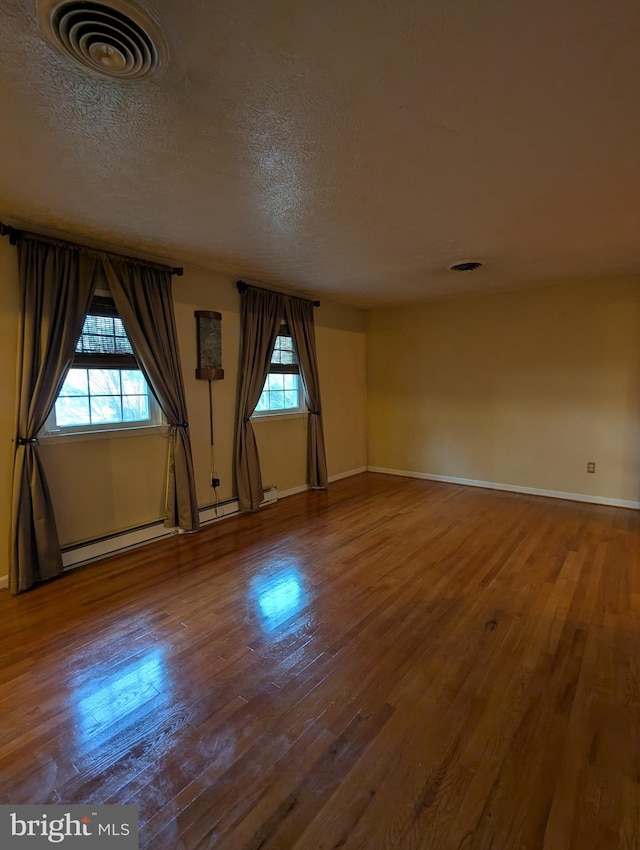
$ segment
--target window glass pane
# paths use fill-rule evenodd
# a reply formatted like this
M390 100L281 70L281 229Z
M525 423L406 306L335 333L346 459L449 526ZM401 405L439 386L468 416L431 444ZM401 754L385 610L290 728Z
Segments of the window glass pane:
M81 335L76 347L76 352L86 353L101 352L104 350L109 351L109 340L113 335L113 319L109 317L92 316L88 315L85 319Z
M255 410L259 412L264 411L269 411L268 392L264 390L261 395Z
M121 391L120 386L120 378L121 372L117 369L89 369L89 390L91 395L119 395Z
M59 397L84 395L82 396L86 396L88 392L88 378L86 369L77 369L71 368L68 373L62 388L60 392Z
M133 354L133 350L125 331L121 318L115 318L114 321L115 347L116 352L122 354Z
M133 354L132 348L120 319L107 316L87 315L85 320L80 338L76 346L76 353Z
M275 344L274 351L271 358L271 362L275 364L293 364L297 363L292 338L287 336L277 336Z
M146 394L148 391L146 381L141 370L123 370L121 374L122 390L123 394L129 394L133 395Z
M295 374L291 375L283 375L271 374L267 376L264 388L255 411L259 413L262 412L296 410L300 408L299 383L299 376ZM281 379L283 384L288 385L288 389L273 389L273 379L276 378L279 384Z
M269 390L282 390L284 387L283 376L280 374L269 374L267 377L267 385Z
M293 352L277 349L275 349L271 359L272 364L284 364L289 365L297 363Z
M127 338L127 335L122 320L118 317L113 319L114 325L114 333L118 336Z
M69 371L54 407L52 418L56 428L77 428L136 423L150 423L154 406L144 375L139 369L90 367L86 368L73 368ZM132 351L122 322L118 317L89 314L85 319L83 331L76 348L76 352L115 355L123 353L130 355Z
M145 395L140 395L136 396L122 396L122 408L123 420L128 422L148 420L150 418L149 403L149 398Z
M117 396L92 396L90 402L91 424L117 423L122 421L121 397Z
M271 391L270 394L270 404L269 406L271 410L284 409L285 405L284 396L284 392L280 391Z
M57 427L67 427L88 424L90 420L89 415L89 401L88 397L59 397L55 405L55 419Z

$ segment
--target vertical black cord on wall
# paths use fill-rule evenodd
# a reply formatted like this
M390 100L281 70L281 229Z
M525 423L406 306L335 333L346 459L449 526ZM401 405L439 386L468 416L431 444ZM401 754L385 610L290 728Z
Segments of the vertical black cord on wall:
M215 459L214 432L213 401L212 396L212 381L208 380L209 403L210 425L210 481L215 495L214 508L217 517L221 511L220 515L224 517L224 508L221 506L218 492L219 480L217 476Z
M209 397L209 402L210 424L210 445L213 453L214 442L213 421L213 414L212 391L212 384L211 380L208 381ZM212 467L212 475L215 474L215 470Z

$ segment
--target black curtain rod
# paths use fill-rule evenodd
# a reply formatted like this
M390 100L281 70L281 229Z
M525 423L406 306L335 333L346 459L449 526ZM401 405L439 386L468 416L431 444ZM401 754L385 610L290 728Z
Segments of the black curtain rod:
M67 247L72 250L76 250L92 252L96 254L103 254L111 256L117 259L131 262L135 264L166 270L168 270L171 274L179 277L183 276L183 267L169 267L162 264L112 252L86 246L60 239L56 237L52 237L27 231L22 231L0 222L0 236L8 236L11 245L16 245L21 234L26 234L29 238L38 240Z
M6 225L0 222L0 236L7 236L9 239L11 245L16 245L18 232L13 228Z
M245 282L239 279L236 283L237 288L240 293L248 289L250 285ZM312 300L310 299L306 299L302 296L295 295L295 293L277 292L280 294L287 296L294 297L303 298L303 300ZM314 307L319 307L321 301L317 300L312 301ZM256 288L265 288L263 287L253 287ZM276 290L267 290L270 291L278 291Z

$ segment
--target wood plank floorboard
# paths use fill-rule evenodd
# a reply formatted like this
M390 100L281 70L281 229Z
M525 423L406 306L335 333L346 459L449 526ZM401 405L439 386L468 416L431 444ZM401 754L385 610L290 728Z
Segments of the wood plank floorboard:
M21 597L0 593L0 803L125 803L138 805L142 850L410 850L638 850L640 846L640 514L633 511L367 473L334 483L327 493L299 493L253 515L242 515L80 568Z

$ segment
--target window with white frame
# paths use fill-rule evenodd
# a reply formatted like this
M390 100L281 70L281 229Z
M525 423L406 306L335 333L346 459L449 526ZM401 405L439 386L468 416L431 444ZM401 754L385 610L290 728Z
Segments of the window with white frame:
M304 409L304 405L299 366L292 338L288 327L283 323L277 336L271 358L270 368L259 400L253 415L259 416L300 412Z
M122 322L118 315L111 297L105 293L100 293L93 298L77 343L74 360L45 426L45 434L56 434L150 426L161 424L161 412L137 362Z

